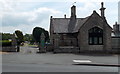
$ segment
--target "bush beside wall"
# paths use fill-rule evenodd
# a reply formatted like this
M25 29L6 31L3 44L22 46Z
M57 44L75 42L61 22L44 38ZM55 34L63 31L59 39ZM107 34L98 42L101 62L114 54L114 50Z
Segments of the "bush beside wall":
M12 46L12 41L6 40L2 40L1 42L0 40L0 45L2 45L2 47L7 46Z

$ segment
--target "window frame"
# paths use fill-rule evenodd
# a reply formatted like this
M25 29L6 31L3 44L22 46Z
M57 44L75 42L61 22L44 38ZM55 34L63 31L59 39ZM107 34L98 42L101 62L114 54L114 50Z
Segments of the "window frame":
M98 28L98 27L94 27L88 30L88 43L89 45L103 45L103 30L101 28ZM100 39L102 39L100 40ZM102 41L101 41L102 40Z

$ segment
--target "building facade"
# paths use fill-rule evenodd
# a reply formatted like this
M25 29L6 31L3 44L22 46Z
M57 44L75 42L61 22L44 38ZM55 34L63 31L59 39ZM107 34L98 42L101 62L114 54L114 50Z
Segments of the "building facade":
M64 18L53 18L51 15L50 22L50 41L54 48L53 49L54 52L76 52L93 51L105 51L103 52L111 51L112 47L112 39L111 37L112 29L107 22L105 15L105 10L103 2L101 4L100 12L101 10L101 15L99 15L96 11L92 11L94 12L89 16L84 18L76 18L77 14L76 16L76 6L73 5L71 8L71 16L70 18L66 18L66 14Z
M120 52L120 24L118 24L117 22L113 25L112 38L112 52Z

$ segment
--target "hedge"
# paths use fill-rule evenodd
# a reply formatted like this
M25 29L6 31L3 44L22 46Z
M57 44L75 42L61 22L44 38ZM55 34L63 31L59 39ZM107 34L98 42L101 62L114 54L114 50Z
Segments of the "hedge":
M12 41L6 40L2 40L1 42L0 40L0 45L5 46L11 46L12 45Z

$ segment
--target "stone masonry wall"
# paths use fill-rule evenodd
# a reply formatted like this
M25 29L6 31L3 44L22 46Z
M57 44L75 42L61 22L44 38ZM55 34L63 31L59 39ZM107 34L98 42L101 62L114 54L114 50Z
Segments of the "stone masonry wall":
M120 53L120 37L112 37L112 51L114 52L118 52L119 51Z
M110 50L111 48L111 29L106 23L104 24L103 23L102 17L101 19L94 11L93 14L89 19L81 28L78 35L78 41L80 42L78 42L80 49L80 51L97 50ZM102 44L107 44L105 45L102 46L100 45L95 46L89 45L88 41L89 37L88 34L88 30L94 27L98 27L102 29L103 29L104 32L103 25L105 25L106 25L106 31L107 32L103 33L107 35L104 37L104 40L107 40ZM105 46L106 49L103 48L103 46Z

